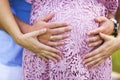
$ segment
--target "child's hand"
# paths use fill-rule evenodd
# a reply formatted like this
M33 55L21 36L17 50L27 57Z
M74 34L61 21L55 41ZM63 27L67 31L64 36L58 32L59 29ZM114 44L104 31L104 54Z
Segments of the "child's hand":
M99 35L99 33L110 34L108 35L112 34L114 27L114 23L110 20L105 17L101 16L103 17L99 17L95 18L95 21L99 23L100 25L100 27L96 29L89 32L88 33L89 36L93 36L93 35L95 36L88 39L87 40L88 44L89 42L89 46L97 46L103 43L103 41Z

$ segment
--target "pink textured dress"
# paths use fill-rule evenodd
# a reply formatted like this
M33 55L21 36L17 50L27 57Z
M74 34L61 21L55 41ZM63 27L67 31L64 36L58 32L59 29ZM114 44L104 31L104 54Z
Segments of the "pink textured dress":
M56 48L62 51L62 60L58 61L60 62L54 63L53 61L49 60L49 62L46 62L40 59L38 56L26 49L24 50L23 61L23 80L111 80L111 58L109 58L103 63L101 65L94 69L90 69L86 67L82 64L82 57L89 52L95 48L93 47L88 47L88 46L85 40L90 36L87 36L86 34L87 32L92 30L98 27L100 25L94 21L94 18L100 16L105 16L109 13L107 12L110 11L114 14L116 10L118 5L118 1L116 0L26 0L32 4L32 8L31 17L30 23L33 24L38 18L46 15L51 12L54 12L55 14L54 18L49 22L55 22L64 21L68 23L69 23L70 26L72 26L72 31L65 34L70 34L71 36L67 39L66 39L62 41L66 44L64 46L58 47Z

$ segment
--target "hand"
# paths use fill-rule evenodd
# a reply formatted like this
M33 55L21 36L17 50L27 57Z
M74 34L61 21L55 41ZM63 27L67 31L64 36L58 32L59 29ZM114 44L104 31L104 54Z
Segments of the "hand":
M89 36L94 35L94 37L92 37L86 40L89 44L89 46L94 46L92 47L97 46L103 43L103 41L100 37L99 34L100 32L106 34L112 34L114 27L114 23L110 20L105 17L102 16L100 17L95 18L95 21L99 23L100 23L100 27L96 29L89 32L88 33Z
M52 41L59 40L63 39L68 37L68 36L63 34L61 35L59 34L72 30L69 27L68 28L66 23L47 23L47 21L48 21L55 15L51 13L51 14L48 15L44 17L39 19L35 24L31 26L32 25L28 25L21 21L16 17L15 17L21 27L20 27L23 33L25 33L25 36L24 37L20 37L18 42L19 44L33 52L43 59L46 60L50 59L56 62L58 59L59 61L61 57L60 56L61 51L60 53L60 51L54 48L50 47L51 46L55 45L55 46L61 44L59 43L53 42L52 44ZM33 38L32 32L37 30L41 30L43 28L47 28L47 29L46 33L45 33L41 35L35 35ZM53 35L51 40L50 38L51 34ZM39 37L40 43L38 40ZM31 33L31 35L29 34L27 33ZM46 46L49 45L50 45L50 46ZM46 45L44 44L48 44ZM26 39L28 40L25 40ZM50 43L51 41L51 44Z
M101 64L103 62L109 57L113 54L112 53L119 49L120 39L120 38L116 37L118 38L115 38L111 36L110 36L100 33L100 37L104 40L106 41L101 45L101 46L89 53L84 56L84 61L83 62L87 67L91 67L94 68Z
M25 48L26 48L31 51L38 55L41 59L48 60L48 59L52 60L56 62L56 61L61 59L60 54L61 52L58 50L51 47L45 45L39 42L37 38L39 36L44 34L46 34L44 33L48 31L46 29L43 29L39 30L28 33L20 35L15 39L16 42Z
M69 31L72 29L69 27L68 27L67 23L63 22L54 22L48 23L48 21L55 15L52 13L50 14L49 14L46 16L42 18L39 18L35 24L31 27L30 26L29 32L30 32L41 29L42 28L47 28L48 29L46 33L43 35L41 35L38 37L39 41L49 46L60 46L64 44L61 42L55 42L69 37L69 35L63 34L61 34Z

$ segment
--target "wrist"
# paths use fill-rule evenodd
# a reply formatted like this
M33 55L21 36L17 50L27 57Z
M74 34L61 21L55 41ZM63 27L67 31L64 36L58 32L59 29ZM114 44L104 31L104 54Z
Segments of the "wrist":
M27 33L31 31L31 25L27 24L23 24L25 25L21 25L20 29L23 34Z
M23 36L25 34L21 33L17 33L19 34L14 34L16 35L12 36L14 40L17 44L20 44Z
M110 20L114 23L114 27L112 35L114 35L116 37L118 34L118 25L119 27L117 20L113 18L110 18Z
M28 24L19 19L15 14L14 17L19 27L21 32L24 33L28 33L31 26L31 25Z
M115 38L117 39L115 43L117 46L117 50L119 50L120 48L120 37Z

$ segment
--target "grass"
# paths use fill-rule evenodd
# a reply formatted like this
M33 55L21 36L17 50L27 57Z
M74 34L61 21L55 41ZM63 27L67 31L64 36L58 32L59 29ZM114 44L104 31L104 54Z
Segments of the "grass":
M113 71L118 72L120 73L120 50L116 51L112 56L112 61L113 67Z

